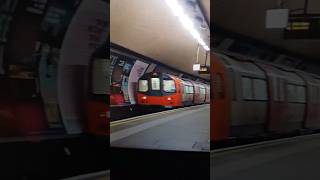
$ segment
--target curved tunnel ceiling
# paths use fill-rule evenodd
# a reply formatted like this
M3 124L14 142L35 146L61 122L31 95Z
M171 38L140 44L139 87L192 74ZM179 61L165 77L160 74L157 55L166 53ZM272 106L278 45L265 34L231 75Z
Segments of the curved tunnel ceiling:
M156 60L185 72L208 79L209 79L209 75L200 75L197 73L192 71L192 65L196 60L196 52L198 43L182 25L178 18L173 13L164 0L111 0L110 7L110 34L111 42L119 45ZM178 2L183 6L186 14L193 20L193 24L200 34L205 43L209 46L210 42L210 31L205 21L201 12L193 8L196 3L192 0L179 0ZM205 58L205 50L200 46L200 52L199 59L202 64L204 64ZM204 0L200 2L207 10L210 9L210 0ZM203 20L206 28L201 27L201 20L200 13ZM210 65L210 57L208 57L208 62Z
M283 30L279 29L265 29L265 18L267 9L272 9L279 8L279 0L232 0L214 0L213 6L214 17L213 15L214 21L213 19L214 24L226 30L252 38L276 47L288 50L295 53L300 54L313 59L320 59L320 40L283 40ZM298 9L304 7L304 0L285 0L284 3L284 8L293 9ZM308 13L320 13L320 0L309 0Z

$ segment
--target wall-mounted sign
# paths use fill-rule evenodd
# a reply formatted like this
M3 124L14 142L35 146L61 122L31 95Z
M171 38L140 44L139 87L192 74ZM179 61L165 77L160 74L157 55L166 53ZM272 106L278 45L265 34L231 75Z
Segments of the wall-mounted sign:
M287 25L288 19L289 9L268 9L266 13L266 28L285 28Z
M289 17L289 21L287 27L284 31L284 39L319 39L320 37L320 14L316 15L293 15Z
M197 72L200 74L209 74L210 72L210 68L209 67L205 65L201 65L200 68L201 69Z
M26 8L26 11L30 13L35 14L41 15L43 14L46 7L47 1L48 0L29 0L28 4Z
M198 64L193 64L193 71L200 71L200 66L202 65Z

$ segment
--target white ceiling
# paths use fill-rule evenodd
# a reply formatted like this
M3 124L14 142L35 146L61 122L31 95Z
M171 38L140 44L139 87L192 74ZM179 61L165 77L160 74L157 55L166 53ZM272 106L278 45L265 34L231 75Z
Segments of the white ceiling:
M174 16L171 10L166 4L165 0L111 0L110 5L111 12L110 15L110 34L111 42L120 45L143 55L154 59L185 72L199 76L198 74L192 71L192 65L196 59L197 42L191 35L182 25L177 17ZM198 30L208 47L210 43L210 33L209 29L203 30L199 27ZM205 14L209 16L210 4L210 0L201 0L205 8ZM205 52L203 48L200 48L200 61L204 64L205 56ZM192 9L184 6L186 12L191 18L194 13ZM178 0L182 5L186 4L187 0ZM196 27L198 27L197 21L193 18L192 18ZM200 76L208 79L209 75L202 75Z

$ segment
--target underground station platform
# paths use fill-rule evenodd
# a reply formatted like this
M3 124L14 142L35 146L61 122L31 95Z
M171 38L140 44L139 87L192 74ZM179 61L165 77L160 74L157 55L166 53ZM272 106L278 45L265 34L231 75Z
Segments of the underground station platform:
M318 166L320 159L320 134L314 134L312 135L300 136L276 140L269 141L246 145L214 150L210 154L211 167L210 171L212 180L271 180L280 180L289 179L293 180L310 179L320 179L319 169Z
M208 152L210 147L209 136L210 132L209 123L210 108L209 105L201 105L197 106L194 106L155 113L127 119L113 122L111 124L111 147L128 147L132 148L155 149L171 150L190 151L199 151Z

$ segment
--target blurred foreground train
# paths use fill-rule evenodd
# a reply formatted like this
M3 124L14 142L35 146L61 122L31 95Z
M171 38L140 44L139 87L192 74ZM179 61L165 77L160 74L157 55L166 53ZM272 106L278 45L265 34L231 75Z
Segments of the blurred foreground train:
M169 74L163 73L146 73L138 80L137 99L138 105L147 106L154 106L168 108L182 107L186 106L210 103L210 86L202 83L190 80L183 79Z
M211 139L212 143L221 142L234 138L238 139L256 137L269 137L273 135L282 135L295 132L320 130L320 76L304 72L299 70L259 61L233 55L226 55L213 53L211 57L211 78L213 89L211 104Z

